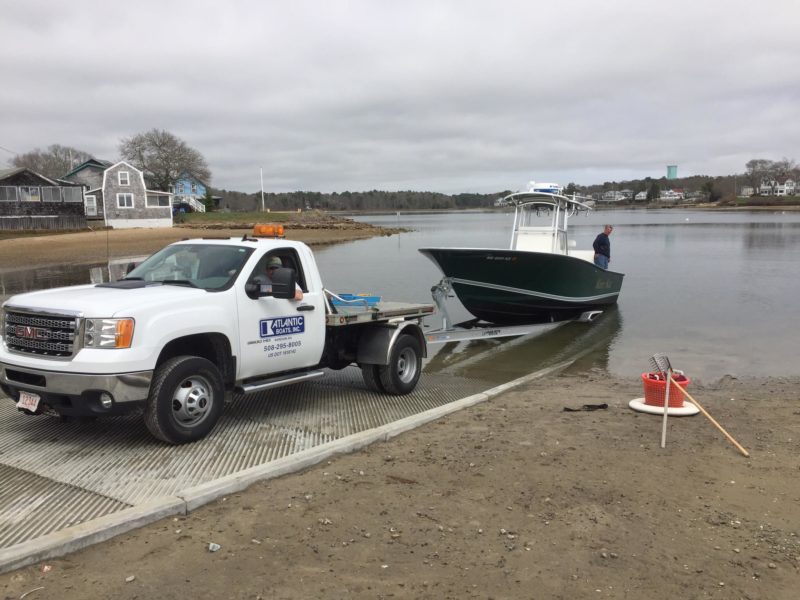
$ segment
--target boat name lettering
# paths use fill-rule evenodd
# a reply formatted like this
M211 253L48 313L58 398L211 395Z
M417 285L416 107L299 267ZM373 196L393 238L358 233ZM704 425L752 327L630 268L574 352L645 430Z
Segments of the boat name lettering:
M492 330L487 330L483 332L483 336L492 336L499 335L501 331L500 329L490 329Z
M278 336L282 335L299 334L304 333L304 316L289 316L287 317L278 317L271 319L264 319L260 321L260 334L262 338Z

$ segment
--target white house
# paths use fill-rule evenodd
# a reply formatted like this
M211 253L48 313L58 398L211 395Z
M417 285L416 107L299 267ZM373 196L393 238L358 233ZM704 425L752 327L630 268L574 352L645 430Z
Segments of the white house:
M627 198L624 192L620 191L609 190L609 191L604 192L600 200L602 202L620 202L626 200Z
M684 194L678 191L670 189L671 190L664 190L660 191L659 200L663 202L678 202L684 199Z
M787 178L786 179L770 180L764 179L758 189L758 194L763 195L788 196L797 195L797 184L793 179Z

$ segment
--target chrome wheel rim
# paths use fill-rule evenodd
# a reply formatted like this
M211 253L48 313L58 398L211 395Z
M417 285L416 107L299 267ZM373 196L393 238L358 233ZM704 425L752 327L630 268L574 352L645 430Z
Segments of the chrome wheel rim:
M213 393L210 383L205 377L196 375L187 378L177 387L172 396L172 414L176 421L183 426L189 427L196 426L206 418L214 402Z
M398 354L397 367L397 374L399 379L404 383L409 383L415 378L417 370L417 357L415 352L410 348L405 348Z

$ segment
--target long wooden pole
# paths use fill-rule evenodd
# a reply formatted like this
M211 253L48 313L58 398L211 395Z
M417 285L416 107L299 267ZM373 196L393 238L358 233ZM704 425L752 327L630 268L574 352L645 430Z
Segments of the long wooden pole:
M670 374L669 379L674 383L676 388L680 390L711 422L714 425L723 433L730 442L734 444L739 451L746 457L749 457L749 453L700 405L685 389L674 380Z
M669 402L670 390L671 386L668 381L671 377L671 371L667 370L664 374L667 381L665 392L664 407L662 426L661 448L665 448L666 442L667 425Z

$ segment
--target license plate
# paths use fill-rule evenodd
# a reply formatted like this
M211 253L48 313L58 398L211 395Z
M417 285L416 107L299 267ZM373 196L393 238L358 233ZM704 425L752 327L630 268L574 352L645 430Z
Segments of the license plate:
M20 396L18 401L16 404L17 408L27 410L35 413L38 408L40 400L40 396L36 394L23 391L20 391Z

